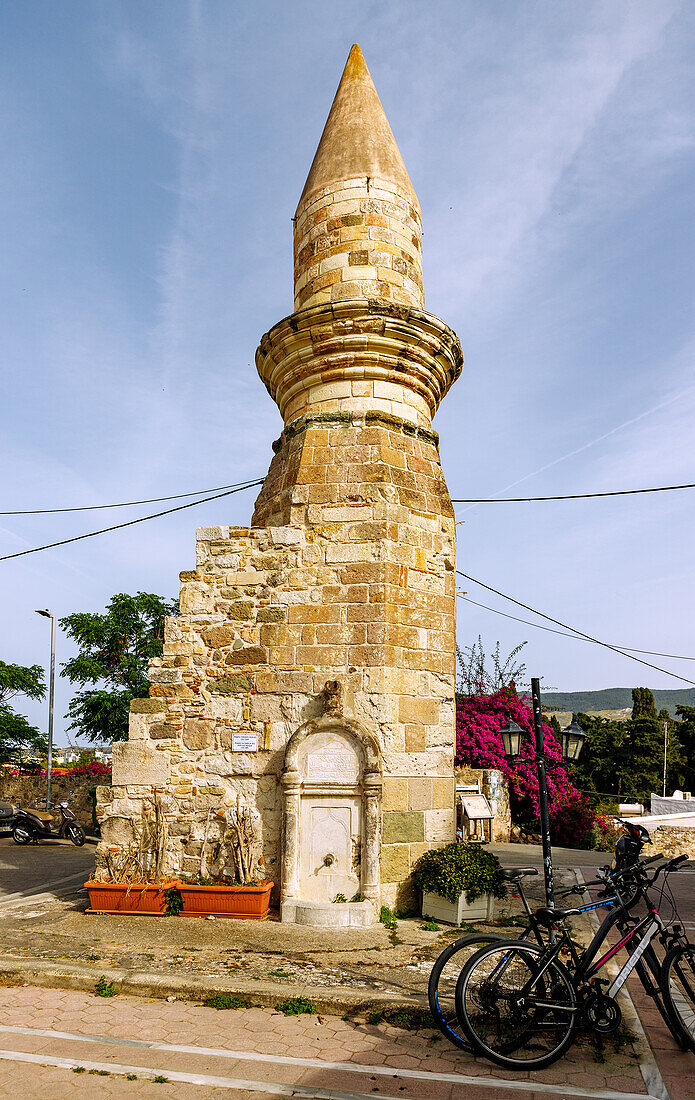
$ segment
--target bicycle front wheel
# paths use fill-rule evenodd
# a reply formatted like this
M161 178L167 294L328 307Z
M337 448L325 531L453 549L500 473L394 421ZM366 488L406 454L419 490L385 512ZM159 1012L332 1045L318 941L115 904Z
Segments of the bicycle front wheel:
M578 1023L577 998L570 974L563 965L555 960L546 965L544 951L524 941L507 941L484 947L475 954L461 971L456 990L456 1009L462 1029L477 1051L499 1066L517 1070L537 1070L550 1065L563 1055L573 1041Z
M687 1049L695 1053L695 948L687 944L680 944L670 949L663 962L661 978L661 992L665 1007L682 1033Z
M498 941L501 937L479 934L464 937L451 944L441 952L433 965L428 984L428 997L430 1010L440 1030L455 1046L467 1052L472 1052L474 1048L462 1030L456 1013L455 994L457 981L462 969L472 956L482 947Z

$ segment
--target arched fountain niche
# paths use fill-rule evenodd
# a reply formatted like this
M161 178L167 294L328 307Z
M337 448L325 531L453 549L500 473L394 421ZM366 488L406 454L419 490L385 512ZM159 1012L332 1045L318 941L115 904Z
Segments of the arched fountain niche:
M281 908L282 920L306 924L361 925L372 924L380 898L380 836L381 758L377 739L356 722L336 712L307 723L294 732L287 745L282 782L284 795Z

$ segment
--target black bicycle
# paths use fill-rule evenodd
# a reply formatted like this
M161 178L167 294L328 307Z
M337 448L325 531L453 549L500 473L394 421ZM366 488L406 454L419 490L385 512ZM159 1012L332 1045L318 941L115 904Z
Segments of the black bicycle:
M471 934L457 940L442 951L433 965L428 984L428 998L430 1011L440 1030L455 1045L466 1052L472 1052L474 1048L462 1029L457 1016L455 1000L456 985L462 968L481 947L502 940L502 936L491 934ZM616 842L611 875L620 873L637 862L643 847L652 841L648 832L642 825L618 819L626 831ZM541 947L545 945L546 930L535 919L524 890L523 879L539 875L536 868L523 867L503 870L502 875L507 883L517 889L529 923L517 938L524 940L533 937ZM594 882L557 891L557 898L569 897L573 894L583 894L588 886L605 884L602 879ZM580 908L580 913L614 904L609 895L598 905L587 905Z
M668 875L686 861L685 855L664 863L650 875L647 865L662 857L657 856L619 871L604 869L599 878L614 903L588 947L582 951L572 940L564 923L587 908L558 909L543 907L534 913L535 922L556 933L553 941L537 946L523 939L493 942L479 949L464 966L457 981L455 999L459 1025L472 1048L506 1069L542 1069L559 1059L573 1042L580 1022L584 1020L599 1034L610 1034L620 1026L622 1015L615 996L634 969L649 996L653 998L677 1042L685 1049L695 1050L695 951L687 941L679 924L669 929L646 894L664 874L663 895ZM599 971L624 947L629 958L612 982L597 977ZM613 927L621 933L619 942L597 957ZM630 913L640 899L647 902L647 913L639 919ZM655 937L667 951L661 962L652 945Z
M509 937L491 934L476 933L458 939L443 950L434 962L428 984L428 998L431 1013L440 1030L454 1045L467 1052L473 1052L475 1048L461 1027L456 1010L456 986L462 969L475 953L488 944L508 941ZM545 946L547 930L536 918L529 904L523 885L523 879L538 875L538 869L521 867L502 871L504 880L518 890L529 923L517 938L524 941L533 937L541 947ZM560 898L583 893L589 885L604 885L603 880L559 890L556 895ZM580 907L578 913L613 905L615 899L607 896L605 900Z

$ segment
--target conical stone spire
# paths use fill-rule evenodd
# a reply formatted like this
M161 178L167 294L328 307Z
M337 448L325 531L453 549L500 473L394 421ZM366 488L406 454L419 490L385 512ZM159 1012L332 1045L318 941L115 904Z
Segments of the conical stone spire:
M304 468L323 452L312 449L308 425L336 414L342 421L386 416L428 431L441 399L461 372L462 355L457 337L440 319L424 311L421 259L422 225L419 204L359 46L351 50L294 218L295 312L264 334L256 354L257 369L286 424L277 457L260 497L253 522L289 522L298 476L324 480L324 471ZM342 460L335 463L340 479L345 475ZM288 449L289 439L304 440Z
M359 46L353 45L295 214L294 252L295 258L295 309L354 299L381 299L395 304L422 307L424 303L421 256L422 224L418 201Z
M410 195L411 202L416 206L417 198L359 45L355 44L351 50L299 202L299 209L306 198L318 190L354 178L382 179L398 185Z

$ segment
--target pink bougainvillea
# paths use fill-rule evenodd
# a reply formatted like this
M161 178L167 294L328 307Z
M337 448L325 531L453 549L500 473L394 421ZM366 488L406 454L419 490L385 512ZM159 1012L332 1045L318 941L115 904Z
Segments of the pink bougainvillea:
M526 699L505 689L488 696L464 696L458 698L456 713L456 762L480 768L495 768L501 770L509 783L516 817L526 822L539 821L538 780L534 761L535 743L532 710ZM592 823L591 814L585 799L573 786L562 763L562 752L551 726L543 724L544 742L549 765L547 771L549 805L554 842L575 846L583 840ZM508 719L514 720L523 731L520 756L511 769L507 763L499 731Z
M111 779L112 770L110 764L106 764L96 761L92 761L86 764L76 765L70 768L57 767L52 769L52 774L57 776L76 777L92 777L96 779ZM39 766L33 767L26 766L19 768L10 768L6 774L13 778L25 775L44 777L48 774L46 769Z

